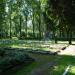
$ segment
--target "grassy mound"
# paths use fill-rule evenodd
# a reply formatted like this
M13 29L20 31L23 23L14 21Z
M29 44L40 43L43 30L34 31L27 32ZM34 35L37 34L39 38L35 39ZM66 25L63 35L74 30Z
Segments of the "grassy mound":
M21 50L12 50L14 49L10 50L6 49L5 51L5 48L0 48L0 72L1 74L7 71L8 70L9 70L20 65L25 64L25 65L29 64L33 61L35 61L30 57L29 57L27 53L25 51Z

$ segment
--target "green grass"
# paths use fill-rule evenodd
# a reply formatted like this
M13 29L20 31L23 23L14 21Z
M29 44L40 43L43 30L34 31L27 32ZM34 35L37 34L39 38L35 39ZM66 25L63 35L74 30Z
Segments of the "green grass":
M51 50L49 51L55 51L56 49L56 51L60 48L57 47L58 45L61 46L66 46L67 44L68 43L63 44L65 43L59 44L61 43L55 44L54 45L54 41L49 41L46 43L45 41L41 41L31 40L3 40L4 42L1 41L0 46L1 47L6 47L19 48L32 49L37 50L35 49L42 50L47 50L45 51L49 50L47 51ZM55 45L57 46L55 48L51 46L54 46Z
M51 69L48 70L48 72L53 72L50 74L55 75L62 75L65 70L67 66L71 64L72 66L68 73L68 75L75 75L75 58L71 56L65 55L58 55L55 57L51 56L41 55L33 54L35 55L31 54L29 55L38 59L40 59L40 63L39 60L36 62L34 62L28 66L23 67L15 72L16 73L10 74L13 75L25 75L30 72L34 69L38 67L41 67L39 66L48 62L53 61L56 59L56 67L55 65L53 69L51 70L53 71L50 71ZM21 41L16 40L16 42L10 42L12 43L9 42L8 44L2 43L4 44L0 44L0 47L8 47L23 48L27 48L32 50L32 49L36 50L34 49L44 50L48 50L53 51L54 50L55 51L59 49L61 48L57 48L62 46L63 46L63 47L67 45L69 43L60 41L59 40L58 44L54 44L54 43L50 41L49 41L46 45L44 41L41 42L37 41L31 41L31 43L28 41L22 40L24 41L19 40ZM57 47L52 46L54 45ZM49 45L48 47L46 46Z
M55 56L39 55L37 54L31 54L29 55L37 59L39 61L34 62L28 66L26 67L24 67L20 69L11 75L27 75L28 74L33 70L41 66L42 65L48 63L46 62L51 62L55 60L56 62L55 61L56 64L53 69L49 68L51 69L48 69L47 73L48 72L47 74L56 75L62 75L65 70L67 67L67 66L71 64L72 66L67 75L75 75L75 59L71 56L64 55L62 56L59 55Z
M66 69L68 65L73 65L71 69L69 71L67 75L75 75L75 58L74 58L71 56L64 55L62 56L58 55L60 56L57 56L61 58L57 59L57 64L53 70L53 75L62 75L65 70Z
M36 60L36 62L34 62L27 66L23 66L19 69L12 73L9 74L12 75L30 75L31 72L42 65L47 64L45 63L51 62L55 60L56 62L55 61L56 65L55 64L54 68L51 69L51 68L48 69L46 74L51 75L62 75L65 70L66 69L68 65L72 65L72 66L67 75L75 75L75 58L71 57L73 56L62 55L52 56L47 55L43 55L39 54L41 55L29 53L30 56L35 58Z
M25 66L23 67L11 74L9 75L25 75L32 71L32 68L33 70L36 66L40 65L36 62L33 62L33 63L27 66Z
M68 74L69 75L75 75L75 64L73 67L73 64Z
M36 62L34 62L31 64L27 66L25 66L11 74L12 75L25 75L30 74L31 71L34 70L42 65L43 65L54 60L54 58L57 58L55 56L51 57L47 55L44 55L32 54L31 53L29 54L32 58L33 56L35 60L36 58Z

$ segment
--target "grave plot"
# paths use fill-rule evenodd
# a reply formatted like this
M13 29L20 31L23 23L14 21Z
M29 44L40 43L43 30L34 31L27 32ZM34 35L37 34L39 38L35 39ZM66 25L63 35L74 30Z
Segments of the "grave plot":
M27 65L34 61L35 60L30 57L28 55L25 51L21 50L15 50L13 49L9 50L4 48L0 48L0 75L2 75L9 70L10 70L15 67L21 66L23 64Z

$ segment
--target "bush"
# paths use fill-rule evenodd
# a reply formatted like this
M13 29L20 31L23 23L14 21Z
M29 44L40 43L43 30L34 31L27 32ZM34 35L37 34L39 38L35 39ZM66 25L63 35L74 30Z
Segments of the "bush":
M8 58L10 57L7 57L3 59L0 61L0 70L4 71L5 70L6 70L12 66L13 65L9 62L12 61Z
M4 56L5 51L1 49L0 50L0 56Z
M28 56L29 55L24 52L26 51L13 50L14 49L10 50L0 50L0 54L2 55L3 53L4 57L1 56L0 59L0 72L3 71L5 71L12 68L13 67L15 67L24 63L27 64L28 64L33 61L35 61L33 59Z

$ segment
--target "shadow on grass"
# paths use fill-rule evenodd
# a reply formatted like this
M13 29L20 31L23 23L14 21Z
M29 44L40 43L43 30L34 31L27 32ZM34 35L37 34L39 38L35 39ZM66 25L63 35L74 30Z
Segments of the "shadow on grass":
M58 55L58 59L56 60L56 64L57 63L52 72L52 75L62 75L66 69L68 65L70 65L75 66L75 58L73 56L65 55ZM71 69L73 68L71 67L67 74L68 75L75 75L75 68Z
M65 70L67 68L68 65L72 65L72 66L75 66L75 57L69 55L55 55L56 57L53 56L53 55L48 55L48 57L43 55L35 54L33 55L33 57L37 58L37 61L39 60L39 61L43 61L38 65L43 64L44 61L44 65L46 61L49 61L50 62L50 59L52 61L56 60L56 66L55 65L51 72L51 70L49 70L51 73L50 75L62 75ZM20 68L19 70L17 70L17 73L16 72L13 74L12 75L27 75L28 73L26 73L32 71L33 68L36 68L36 65L38 64L38 61L37 64L33 64L33 65L31 64L31 66L30 65L28 67L27 66L26 67L24 66ZM72 68L69 71L67 75L75 75L75 68L73 68L73 71ZM40 60L39 59L40 59ZM44 59L45 59L45 60ZM29 67L29 68L28 67ZM28 69L27 68L28 68ZM11 75L11 74L10 74Z
M56 64L52 70L51 69L49 70L49 75L63 75L64 72L68 65L72 65L72 66L75 66L75 58L73 56L69 56L69 55L56 55L56 57L53 56L51 55L47 56L46 55L44 56L44 55L34 54L34 55L32 55L33 58L35 56L35 58L38 58L36 62L37 64L34 64L33 63L29 66L28 67L24 68L25 66L23 66L23 68L21 68L21 69L17 70L17 72L15 72L12 75L24 75L25 74L25 75L28 75L29 74L29 72L31 72L38 67L37 66L40 67L40 65L45 64L46 61L49 61L50 62L50 59L51 59L51 61L57 60L55 61L56 62ZM70 70L68 71L67 75L75 75L75 68L73 68L73 70L72 70L72 67L70 68ZM42 62L41 63L38 62L39 59L41 61L42 60ZM49 58L49 57L51 57ZM45 60L43 61L43 60ZM46 56L46 57L45 56ZM11 75L11 74L10 75Z

